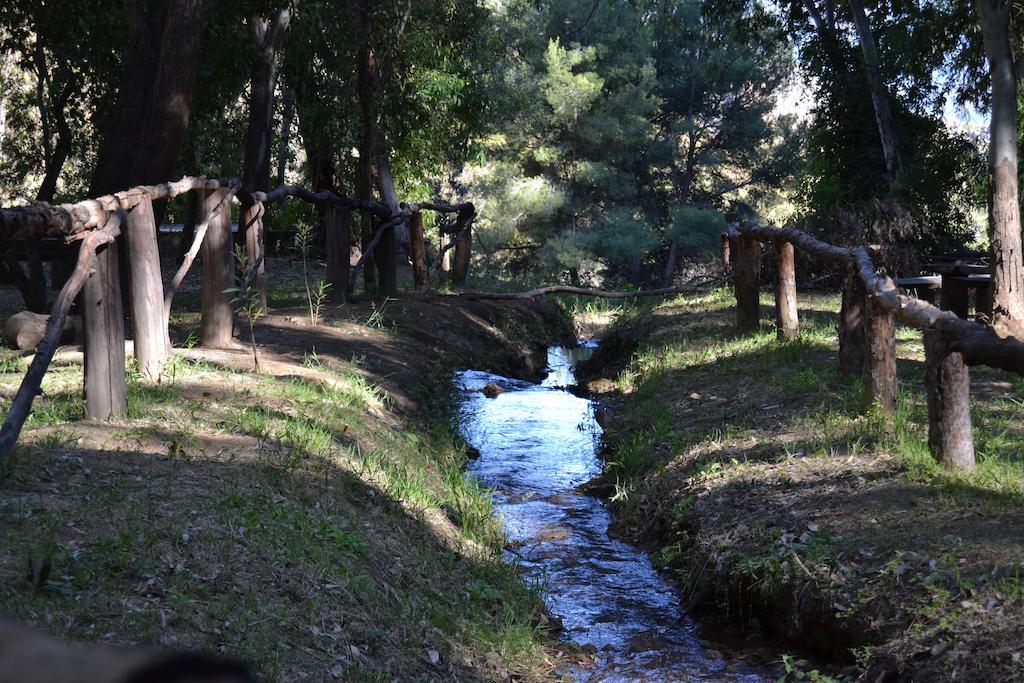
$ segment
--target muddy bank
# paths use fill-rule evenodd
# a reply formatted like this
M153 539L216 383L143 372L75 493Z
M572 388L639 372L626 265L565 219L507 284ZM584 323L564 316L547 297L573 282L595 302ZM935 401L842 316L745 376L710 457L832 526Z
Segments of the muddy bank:
M310 326L302 309L275 309L256 329L263 374L253 374L250 350L181 349L158 386L129 377L129 418L114 425L82 421L80 351L63 349L45 381L9 476L0 482L0 613L65 640L208 651L243 660L265 680L545 680L575 660L545 624L543 603L500 558L505 539L487 494L462 476L469 456L447 421L455 401L448 382L451 370L468 364L525 378L543 369L542 344L562 341L572 333L559 312L539 304L464 302L452 297L417 297L325 309L323 325ZM0 368L0 391L10 396L28 360L8 357ZM175 314L174 335L183 342L197 323L196 314Z
M899 334L901 410L894 424L861 413L859 380L840 379L835 372L835 297L804 297L801 340L779 343L770 328L743 338L732 334L733 308L728 292L666 303L620 322L605 335L604 354L595 354L582 379L618 406L608 419L605 485L613 497L621 532L657 547L656 562L677 577L686 601L703 616L783 640L783 651L809 654L832 674L865 681L926 680L1019 680L1024 676L1019 645L1024 633L1021 581L1024 555L1023 434L1016 418L1024 386L996 373L971 371L980 470L974 475L946 475L927 455L920 338L906 329Z

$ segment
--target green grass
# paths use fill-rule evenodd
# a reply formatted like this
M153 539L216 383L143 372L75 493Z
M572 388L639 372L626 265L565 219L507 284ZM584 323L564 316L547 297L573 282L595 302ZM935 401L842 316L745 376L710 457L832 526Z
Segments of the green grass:
M217 650L249 661L268 680L299 677L375 680L446 679L449 665L462 677L535 679L550 669L551 641L542 627L540 594L501 560L505 538L488 492L464 475L467 451L452 429L456 396L445 388L454 356L434 364L411 388L424 410L422 420L399 422L391 412L395 401L361 365L309 352L302 366L309 376L258 376L179 356L172 357L162 384L146 384L128 367L128 419L113 428L82 421L81 366L72 363L55 366L44 383L0 501L0 611L63 637L131 645L149 644ZM431 666L428 649L441 652L442 669ZM4 381L13 382L21 368L14 363ZM47 566L32 579L25 567Z

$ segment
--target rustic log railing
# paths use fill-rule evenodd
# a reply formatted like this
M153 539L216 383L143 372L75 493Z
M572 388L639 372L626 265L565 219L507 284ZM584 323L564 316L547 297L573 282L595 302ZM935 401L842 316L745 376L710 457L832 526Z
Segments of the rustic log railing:
M722 250L726 271L733 274L738 329L746 332L757 328L759 321L759 276L762 242L775 245L777 264L775 290L777 331L780 338L793 338L798 332L796 313L796 284L793 248L847 268L839 321L839 363L841 373L864 373L867 405L877 405L885 414L895 413L897 401L895 321L924 331L929 424L929 449L948 468L973 469L975 462L969 403L969 380L967 366L982 365L1024 375L1024 341L999 335L993 328L964 319L924 301L900 293L890 278L879 275L866 247L849 248L833 246L797 229L763 226L747 221L730 226L722 236Z
M341 301L345 301L361 267L379 243L403 223L411 223L412 254L423 262L414 264L415 289L426 288L430 271L425 263L421 211L457 214L459 256L464 262L462 270L453 275L457 285L463 283L469 260L469 234L476 211L471 203L426 202L388 205L295 186L283 186L268 192L243 192L240 179L185 177L177 181L139 187L75 203L52 205L40 202L0 210L0 239L7 241L48 236L81 243L74 271L58 294L42 340L0 428L0 467L11 453L57 347L64 322L76 298L81 291L84 323L84 389L86 397L86 418L104 420L123 418L127 410L124 354L125 346L124 319L116 251L110 246L124 231L131 272L130 304L135 353L143 379L158 382L170 351L169 322L173 298L198 254L203 253L201 344L214 348L232 345L233 313L226 290L234 285L235 269L232 253L231 202L240 203L240 230L244 231L246 253L254 271L251 276L266 307L263 219L266 206L287 196L325 207L327 276ZM182 263L165 292L161 278L153 202L192 192L199 194L203 215ZM353 269L349 264L351 210L375 217L380 226Z

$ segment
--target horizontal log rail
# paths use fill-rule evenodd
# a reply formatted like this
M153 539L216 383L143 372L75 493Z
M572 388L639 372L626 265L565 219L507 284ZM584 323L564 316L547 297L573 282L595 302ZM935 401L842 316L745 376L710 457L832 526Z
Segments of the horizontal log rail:
M67 236L103 226L109 213L120 208L128 212L147 196L153 201L171 199L194 190L212 190L232 188L241 184L239 178L210 178L186 176L179 180L155 185L142 185L119 192L78 202L54 205L44 202L33 202L23 206L0 208L0 237L9 239L36 236ZM246 196L252 200L268 204L289 197L297 198L317 205L334 204L350 209L368 211L386 220L395 217L390 209L382 203L343 196L327 190L315 192L299 186L286 185L267 192L258 191ZM474 206L470 203L448 204L437 200L411 204L403 203L397 215L407 217L421 210L431 210L442 213L455 213Z
M54 204L35 202L15 207L0 208L0 242L45 236L60 238L67 244L82 242L74 272L59 293L40 344L0 429L0 470L13 449L57 347L64 322L79 291L90 293L91 324L86 325L85 356L113 363L109 377L100 378L85 365L87 404L92 396L91 384L110 401L102 416L95 412L91 417L111 420L123 412L124 376L116 370L124 359L110 349L124 349L123 319L122 304L115 286L117 263L103 248L118 239L127 216L133 216L135 244L156 254L156 230L151 211L130 212L147 201L169 200L189 192L214 193L214 200L207 204L190 246L167 291L147 292L147 297L163 303L162 332L167 341L163 356L151 359L157 376L170 346L168 327L173 298L201 249L217 256L212 266L204 256L203 291L203 315L212 312L210 326L230 342L230 310L225 311L223 287L211 286L233 262L226 256L220 264L221 245L230 248L230 214L232 201L242 205L249 254L255 275L265 261L262 243L262 206L290 197L321 206L332 206L369 213L381 224L352 273L351 284L384 235L424 210L457 214L464 234L477 213L471 202L452 204L437 200L398 204L396 211L379 202L347 197L328 190L315 191L299 186L285 185L269 191L246 192L238 178L210 178L186 176L176 181L135 187L119 192L74 203ZM9 249L5 258L17 265L16 255ZM149 288L163 289L158 277ZM254 220L245 212L257 206Z
M860 281L868 293L876 298L883 308L891 312L903 323L919 329L936 329L942 333L951 350L962 354L967 365L983 365L1012 372L1024 376L1024 342L1013 337L1002 337L991 327L963 319L922 300L899 293L891 278L879 276L869 253L865 247L844 248L828 244L798 229L756 225L750 221L730 226L725 237L751 236L761 242L788 243L810 254L854 268Z
M779 338L791 338L799 332L796 317L796 288L793 249L800 249L813 256L845 267L847 273L839 325L839 368L841 373L864 373L866 406L877 405L885 414L896 412L897 390L895 321L923 330L925 345L925 380L929 419L928 445L934 457L948 469L973 469L975 462L970 416L968 366L985 366L1024 375L1024 341L1012 336L1001 336L995 328L965 319L922 300L900 293L891 278L879 275L867 247L836 247L797 229L763 226L748 220L728 227L722 236L724 271L733 278L737 307L737 326L747 332L759 325L759 277L762 243L773 243L776 253L776 322Z

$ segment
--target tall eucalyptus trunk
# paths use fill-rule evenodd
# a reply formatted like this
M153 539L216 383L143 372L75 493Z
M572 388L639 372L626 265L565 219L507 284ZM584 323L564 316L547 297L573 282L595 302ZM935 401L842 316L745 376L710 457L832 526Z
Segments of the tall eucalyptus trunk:
M1010 2L1006 0L976 0L975 4L989 61L992 86L989 155L988 231L990 263L992 278L990 289L992 308L992 323L997 328L1021 338L1024 324L1024 262L1022 258L1021 222L1018 189L1018 147L1017 82L1010 30Z

